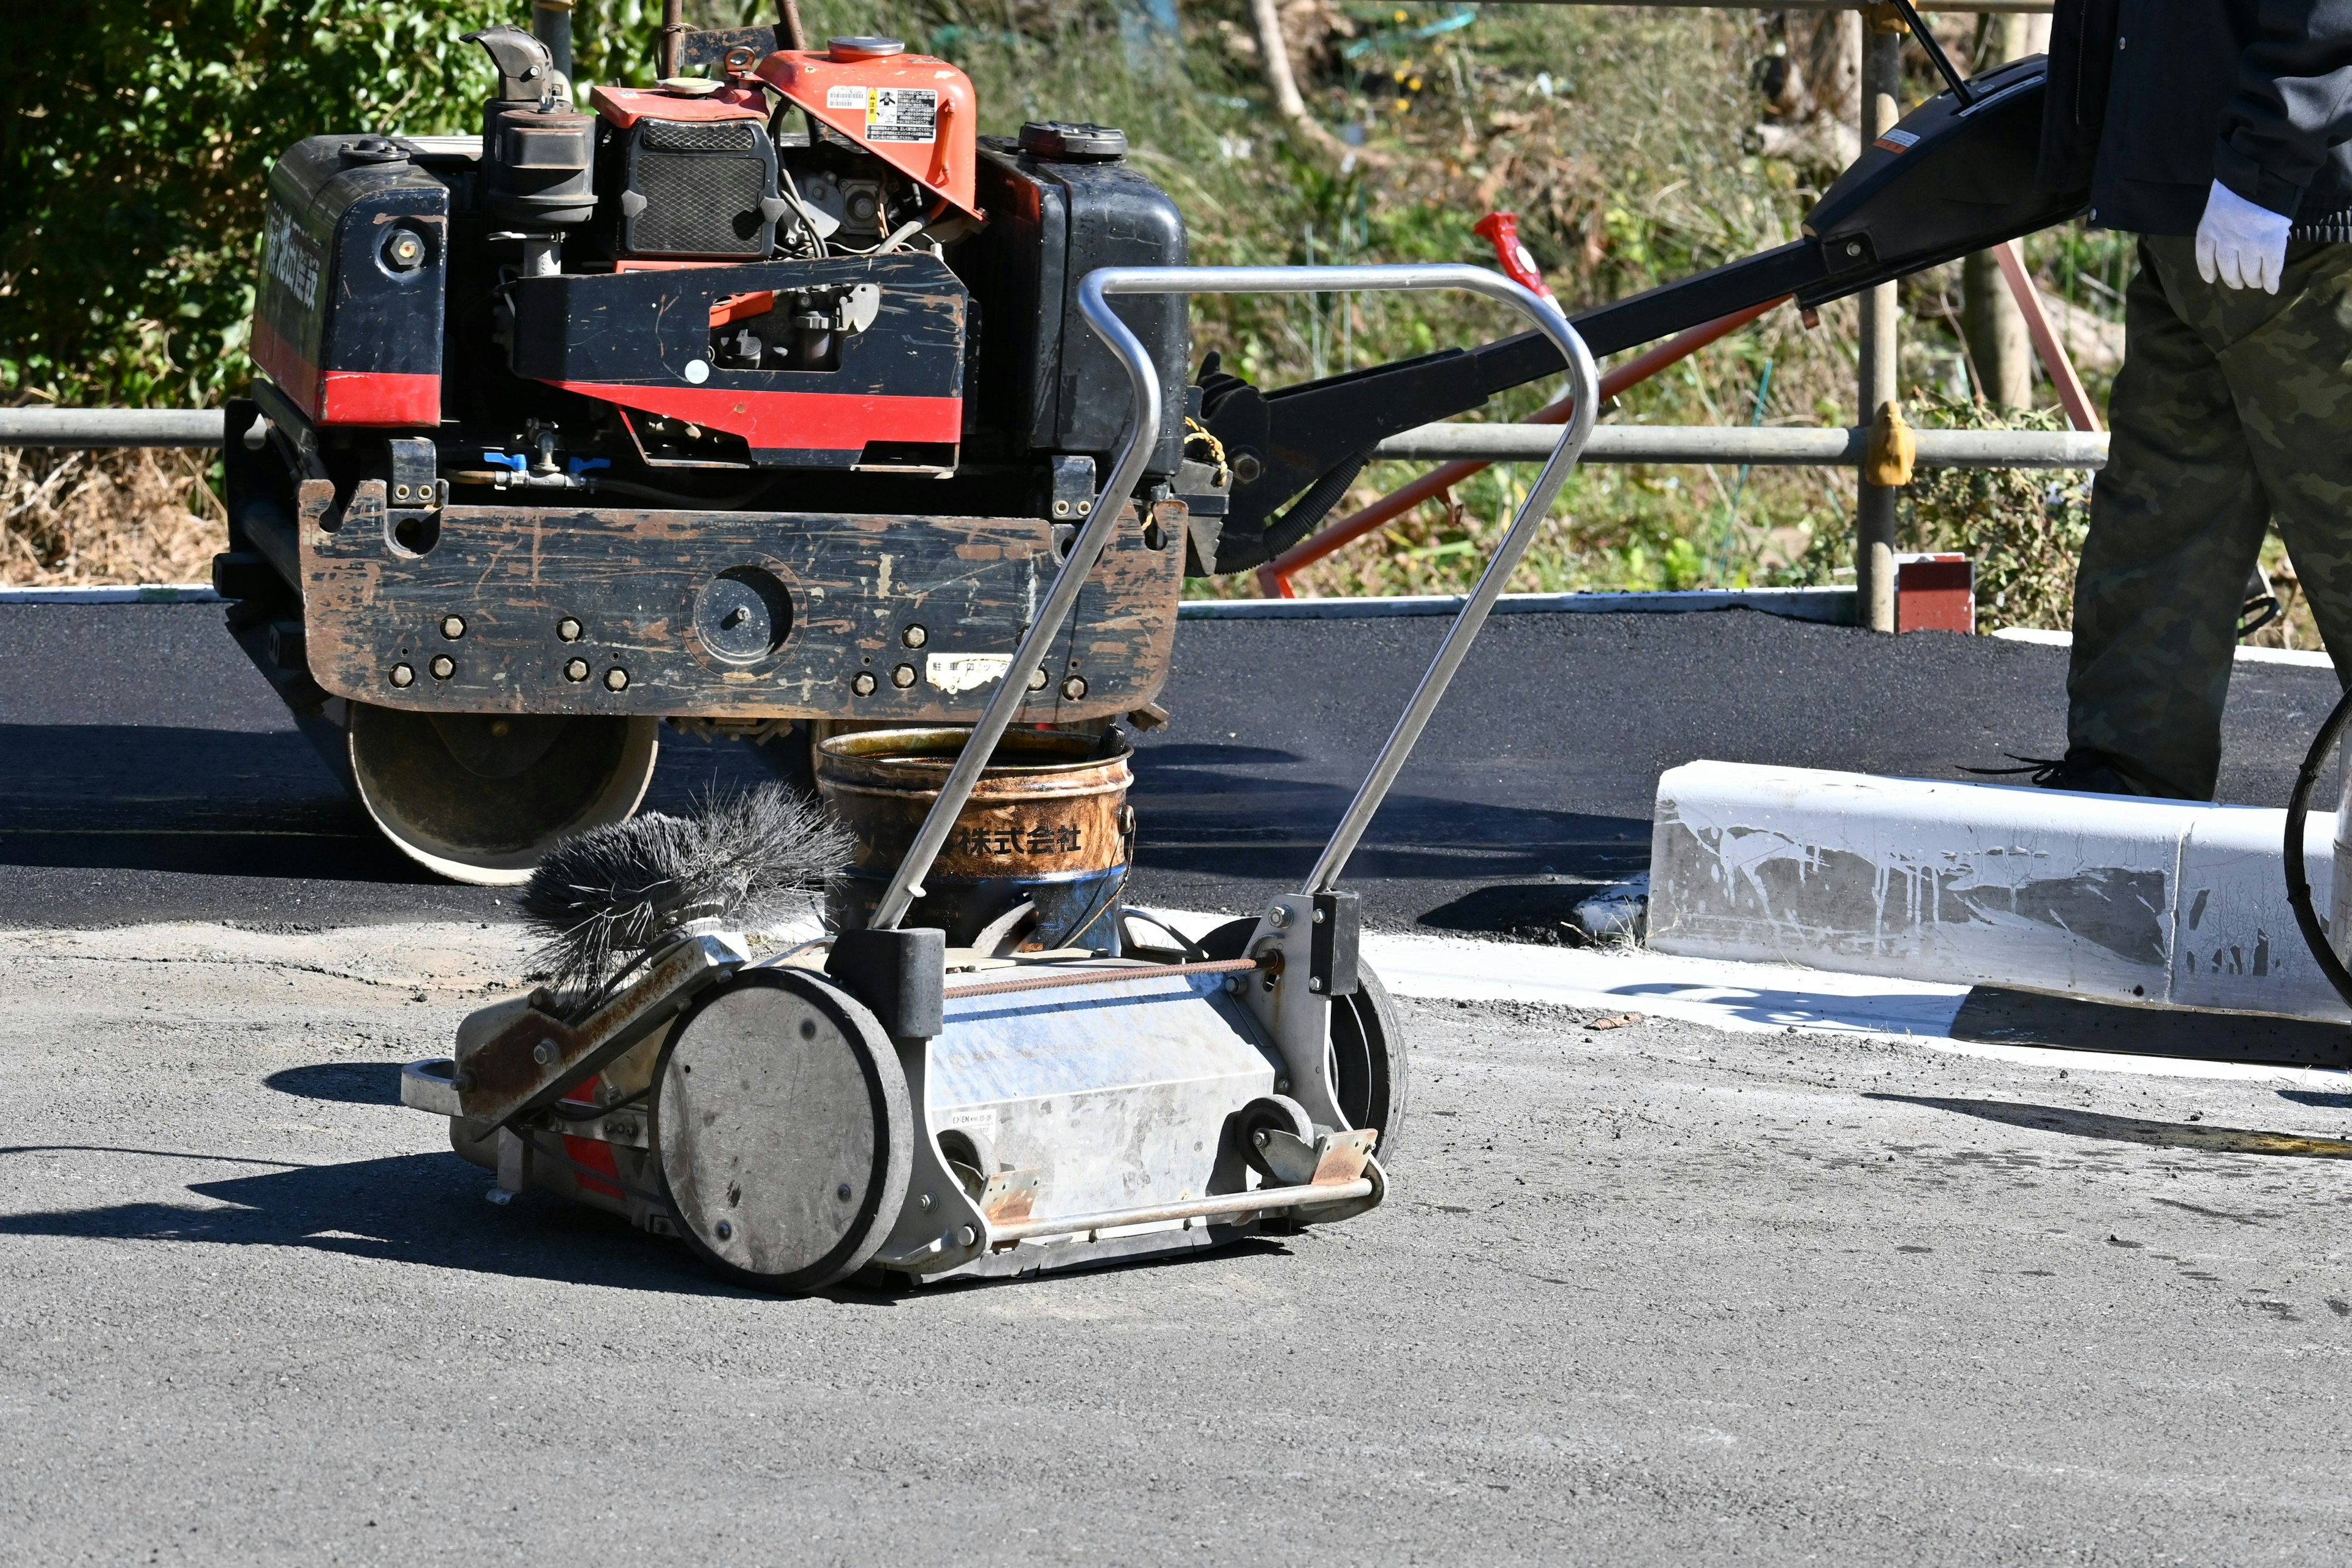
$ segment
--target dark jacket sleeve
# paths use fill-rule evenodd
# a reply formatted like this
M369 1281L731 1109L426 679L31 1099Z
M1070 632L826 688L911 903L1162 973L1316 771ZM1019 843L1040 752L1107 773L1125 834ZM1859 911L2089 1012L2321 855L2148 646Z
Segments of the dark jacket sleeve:
M2079 191L2090 187L2106 110L2117 26L2118 0L2056 0L2050 45L2036 183L2038 189L2052 192Z
M2237 91L2223 112L2215 160L2215 177L2239 195L2281 215L2294 216L2305 190L2334 148L2352 138L2352 0L2256 0L2256 38L2239 57Z

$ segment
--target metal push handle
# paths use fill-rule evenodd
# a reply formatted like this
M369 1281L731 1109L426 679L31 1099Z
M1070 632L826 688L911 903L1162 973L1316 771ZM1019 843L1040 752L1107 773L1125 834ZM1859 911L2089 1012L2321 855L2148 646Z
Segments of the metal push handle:
M1005 730L1027 697L1027 672L1038 667L1107 544L1156 444L1163 410L1158 378L1149 352L1107 303L1109 295L1465 290L1497 300L1518 311L1559 349L1567 366L1574 410L1557 445L1309 877L1306 892L1325 891L1335 884L1544 516L1591 437L1600 404L1598 370L1584 342L1553 303L1494 271L1463 264L1349 267L1133 268L1096 269L1081 282L1078 305L1089 326L1128 368L1133 397L1132 418L1115 465L1013 658L869 920L875 929L890 929L902 920Z

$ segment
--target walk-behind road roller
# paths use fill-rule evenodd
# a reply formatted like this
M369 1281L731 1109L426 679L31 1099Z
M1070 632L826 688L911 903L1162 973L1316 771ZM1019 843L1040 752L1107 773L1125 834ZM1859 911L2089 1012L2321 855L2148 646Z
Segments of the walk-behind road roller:
M1591 434L1600 385L1591 357L1553 306L1517 284L1473 267L1313 268L1108 268L1088 273L1076 291L1083 320L1127 368L1134 423L1024 635L1003 655L1015 670L1044 659L1099 563L1133 522L1118 503L1140 480L1160 431L1161 369L1107 300L1206 292L1465 288L1526 313L1569 365L1577 412L1304 885L1198 944L1125 940L1014 954L950 943L942 928L905 924L951 837L1003 831L969 810L1025 694L1003 681L960 746L927 757L941 776L912 836L862 833L860 847L903 844L879 889L856 900L861 920L768 962L753 962L738 928L843 856L838 826L778 795L598 829L553 850L524 899L557 940L554 984L472 1016L452 1058L412 1064L402 1079L404 1102L447 1117L457 1152L497 1171L499 1196L543 1186L676 1237L729 1276L767 1290L815 1290L863 1271L883 1282L1024 1273L1201 1247L1346 1219L1381 1203L1389 1183L1376 1151L1394 1140L1407 1102L1406 1048L1379 982L1359 961L1356 899L1337 887L1345 865ZM839 736L887 753L922 751L904 731Z
M1118 306L1160 376L1160 415L1100 562L1034 664L1006 663L1096 498L1127 418L1124 369L1080 320L1077 280L1098 268L1182 265L1186 230L1175 203L1128 162L1117 130L1040 121L1010 138L979 135L972 86L954 67L875 37L804 49L770 28L677 33L659 84L572 89L563 8L537 7L548 37L500 26L476 36L499 71L478 135L332 134L300 142L271 173L251 349L261 375L230 409L225 458L232 548L215 565L234 634L390 838L417 861L459 879L520 884L553 843L635 812L653 772L660 725L745 740L806 787L813 742L830 726L966 726L1009 680L1023 725L1092 729L1149 707L1167 677L1182 577L1252 568L1307 533L1339 499L1378 440L1565 368L1540 331L1263 393L1207 359L1192 386L1183 300L1136 296ZM1785 295L1808 307L2074 216L2084 197L2032 187L2042 68L2029 60L1937 95L1863 153L1785 246L1577 317L1585 342L1601 354Z

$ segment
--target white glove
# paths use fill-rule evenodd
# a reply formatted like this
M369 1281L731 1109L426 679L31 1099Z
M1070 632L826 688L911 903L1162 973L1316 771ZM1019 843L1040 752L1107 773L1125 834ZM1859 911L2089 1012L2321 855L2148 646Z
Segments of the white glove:
M2279 289L2292 219L2244 199L2217 180L2213 184L2196 237L2196 256L2200 276L2210 284L2218 279L2226 288L2249 289L2257 287L2275 295Z

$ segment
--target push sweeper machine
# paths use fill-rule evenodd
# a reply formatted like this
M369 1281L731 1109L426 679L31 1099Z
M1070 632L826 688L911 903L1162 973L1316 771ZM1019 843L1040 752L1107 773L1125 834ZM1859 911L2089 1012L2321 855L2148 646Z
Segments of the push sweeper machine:
M781 790L717 804L691 819L652 816L583 836L551 852L530 882L526 905L557 937L557 977L568 984L476 1013L461 1028L455 1058L415 1064L403 1075L405 1102L448 1116L457 1151L498 1171L501 1193L541 1184L674 1235L725 1273L770 1290L815 1290L861 1270L907 1279L1026 1272L1191 1248L1344 1219L1379 1205L1388 1184L1374 1150L1395 1134L1406 1102L1405 1048L1379 983L1357 958L1357 901L1336 887L1346 863L1590 436L1599 399L1593 360L1556 309L1521 286L1474 267L1101 268L1078 282L1079 314L1128 370L1134 417L1109 475L1009 661L1018 670L1045 658L1113 537L1137 526L1128 499L1142 477L1160 411L1160 369L1107 300L1194 293L1461 288L1525 313L1567 363L1577 412L1304 885L1189 952L1057 950L1003 958L904 920L1025 697L1005 680L947 763L929 808L863 921L772 962L751 963L735 925L833 864L847 845Z
M328 135L299 143L273 171L253 350L263 376L229 414L230 550L215 565L232 629L394 844L448 876L517 885L551 942L547 985L468 1018L452 1058L410 1067L402 1089L509 1194L538 1187L618 1213L764 1289L812 1290L861 1272L909 1281L1087 1264L1339 1221L1381 1203L1406 1099L1405 1049L1379 983L1361 963L1343 868L1591 433L1600 397L1592 356L1787 295L1810 307L2071 216L2083 197L2032 190L2039 62L1952 85L1864 153L1788 246L1567 321L1537 295L1478 268L1189 268L1175 205L1127 163L1118 131L1046 121L982 138L969 81L887 38L843 38L813 51L766 28L670 35L662 82L572 92L562 34L476 34L499 72L479 136ZM1255 567L1320 521L1381 437L1565 372L1575 413L1354 801L1300 889L1194 944L1118 904L1134 821L1117 796L1125 745L1111 720L1146 710L1166 678L1182 577ZM1208 362L1187 386L1189 293L1443 289L1479 292L1529 320L1523 335L1265 394ZM636 815L663 723L761 742L824 794L766 790L682 817ZM831 935L756 962L748 938L822 882Z

